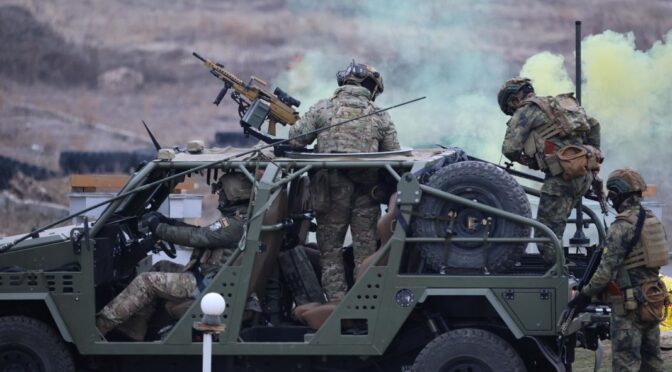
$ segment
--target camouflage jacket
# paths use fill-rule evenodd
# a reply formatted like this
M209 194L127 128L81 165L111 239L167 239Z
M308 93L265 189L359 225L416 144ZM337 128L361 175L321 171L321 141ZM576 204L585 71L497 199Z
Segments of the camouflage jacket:
M535 154L523 154L524 145L528 137L535 129L549 122L549 117L536 105L532 104L528 104L518 108L508 122L505 136L502 147L502 152L509 160L518 162L534 169L540 169L533 156ZM558 135L552 137L548 140L553 143L557 149L567 145L572 145L585 144L600 148L600 123L592 117L588 117L588 121L591 128L585 138L568 136L564 138Z
M239 204L230 208L223 213L221 218L209 225L202 227L179 223L174 224L160 223L156 230L156 236L163 240L177 244L194 248L190 260L185 266L184 271L189 271L199 263L202 273L217 271L231 255L243 235L244 226L246 219L247 205Z
M596 271L589 282L582 290L583 293L590 296L598 295L604 291L608 283L612 280L619 282L620 275L624 275L620 270L624 260L627 246L634 236L635 226L626 220L618 219L610 226L604 247L601 261ZM635 287L658 278L658 270L644 267L637 267L627 271L627 275L629 275L632 287ZM641 206L640 201L640 197L634 196L624 201L620 207L618 212L624 212L628 210L638 213ZM654 216L650 210L646 209L647 217ZM633 248L637 248L641 241Z
M396 130L387 112L381 112L349 123L326 130L316 134L308 135L290 141L290 145L296 148L305 146L317 139L315 152L343 152L347 153L356 152L374 152L399 150L399 145ZM370 93L367 88L351 85L345 85L337 89L332 98L319 101L290 129L289 136L293 137L306 133L377 110L377 108L370 99Z

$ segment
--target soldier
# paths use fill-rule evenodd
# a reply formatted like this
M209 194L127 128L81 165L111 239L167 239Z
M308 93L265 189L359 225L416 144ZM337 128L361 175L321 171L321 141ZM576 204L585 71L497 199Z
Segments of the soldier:
M167 218L157 212L151 212L142 216L140 223L142 228L147 228L156 238L178 244L195 248L188 263L183 265L168 261L157 262L150 272L141 273L118 295L97 314L96 321L97 327L103 335L121 324L119 331L140 342L145 338L146 323L151 317L159 299L176 301L196 297L205 287L230 256L242 236L252 184L241 173L227 173L220 178L213 188L218 190L219 198L218 208L223 216L209 226L198 227Z
M346 291L342 253L343 242L349 225L351 229L356 263L360 263L366 257L374 252L376 247L376 223L380 215L380 204L371 195L378 181L378 171L368 169L332 170L322 169L311 176L311 200L318 224L317 241L321 251L322 283L325 290L332 300L341 299ZM338 87L332 98L322 100L312 106L299 122L290 129L290 138L378 110L373 101L384 89L382 76L370 66L353 62L347 68L337 74ZM390 151L399 149L396 131L387 112L381 112L316 134L303 136L290 141L290 145L296 148L305 146L317 139L315 151L322 153L345 153Z
M665 232L661 222L652 212L641 205L642 192L646 190L646 184L640 174L632 169L627 168L614 170L607 179L608 196L614 207L619 213L609 229L600 264L589 282L576 297L567 304L578 313L590 303L592 296L605 295L612 308L610 333L612 345L612 359L613 371L663 371L663 363L659 346L660 331L659 324L664 316L663 308L667 294L664 283L659 279L659 269L668 263L668 252Z
M600 127L598 121L588 116L578 104L571 93L553 97L540 97L536 96L530 79L518 77L506 81L498 93L498 102L502 111L511 117L507 124L507 128L501 151L509 160L518 162L535 170L542 170L545 174L537 214L537 220L550 228L562 242L567 219L572 209L589 189L592 182L596 180L601 183L591 171L577 174L566 172L566 164L559 161L558 155L565 150L587 151L594 162L601 162L600 145ZM539 250L545 262L554 263L556 255L552 243L538 244ZM543 237L542 231L535 231L535 237Z

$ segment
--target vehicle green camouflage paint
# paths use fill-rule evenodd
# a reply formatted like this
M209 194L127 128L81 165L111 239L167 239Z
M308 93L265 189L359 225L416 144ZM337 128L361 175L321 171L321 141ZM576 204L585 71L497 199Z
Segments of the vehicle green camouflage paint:
M160 205L183 176L160 182L163 178L199 167L207 170L208 183L215 173L237 169L253 181L258 168L265 171L256 184L246 233L238 249L203 293L218 292L228 300L223 319L227 329L213 346L216 370L311 370L326 366L334 370L439 370L442 366L482 368L498 365L496 360L510 360L512 370L564 370L564 364L572 362L575 340L571 335L562 340L557 323L569 297L568 275L560 243L550 229L527 217L504 210L498 191L505 184L525 195L523 190L504 169L489 163L467 159L459 149L436 148L367 154L331 154L287 153L281 158L259 151L232 158L248 149L205 149L197 153L178 152L170 159L156 159L137 171L119 193L125 196L110 203L97 221L89 226L56 228L21 242L0 255L0 353L28 371L42 358L51 361L41 367L46 370L136 368L200 370L201 337L192 326L202 315L197 301L181 304L186 309L180 317L155 319L158 326L173 325L167 332L150 334L145 342L132 342L113 335L105 340L95 327L95 313L135 276L135 266L157 247L137 227L138 217ZM307 223L311 212L294 201L310 171L321 169L374 168L396 188L396 227L340 303L332 305L323 323L312 328L291 316L291 296L278 272L277 255L292 238L286 233L298 224ZM260 313L249 310L248 299L253 291L264 305L270 277L283 295L276 324L270 324L263 305ZM516 247L543 241L556 245L557 258L554 267L542 267L538 255L524 254ZM451 171L466 175L444 190L439 185L450 177ZM445 268L423 262L429 256L445 259ZM602 236L605 232L595 215L585 209ZM530 238L530 227L544 231L545 238ZM466 251L457 265L451 261L451 252ZM496 266L492 257L512 263ZM438 229L421 228L423 219ZM441 207L427 213L426 203ZM12 340L28 346L12 349ZM2 239L1 244L12 242L19 236ZM441 255L425 253L445 249ZM582 324L593 322L581 317ZM513 225L524 229L502 228Z

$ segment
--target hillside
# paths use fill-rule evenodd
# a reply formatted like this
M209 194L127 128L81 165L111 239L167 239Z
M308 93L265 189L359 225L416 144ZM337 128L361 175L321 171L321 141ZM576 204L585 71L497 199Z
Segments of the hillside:
M633 32L637 49L647 50L672 30L671 3L663 0L633 2L624 0L572 1L426 1L420 6L406 2L326 2L257 0L242 2L223 2L214 0L158 2L147 0L110 1L30 0L4 0L0 6L0 155L53 172L59 172L58 158L61 151L130 151L151 148L140 120L145 119L163 145L183 145L186 139L197 138L212 141L216 131L238 131L235 105L226 99L219 108L211 103L220 86L191 55L192 50L222 63L245 81L252 74L281 87L302 101L301 113L318 99L329 95L335 86L334 72L345 67L352 58L374 64L385 76L385 93L381 98L382 106L420 95L429 96L425 103L392 113L403 144L418 145L436 142L464 147L467 151L497 162L506 117L497 110L495 92L506 78L518 74L529 57L546 50L564 57L564 65L573 79L574 19L584 21L584 36L608 31ZM44 217L22 219L20 226L0 222L0 234L25 230L44 222ZM670 205L668 176L648 170L666 202ZM63 194L68 191L65 178L48 181L34 180L39 186L47 181L50 192ZM672 222L672 208L666 208L666 223ZM44 199L39 193L20 197ZM63 197L51 198L64 203Z

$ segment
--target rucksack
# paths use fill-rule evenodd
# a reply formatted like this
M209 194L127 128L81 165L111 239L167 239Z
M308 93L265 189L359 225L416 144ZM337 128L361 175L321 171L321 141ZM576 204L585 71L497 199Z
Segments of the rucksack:
M554 97L550 96L546 97L541 97L535 96L523 101L524 104L529 103L534 104L540 108L549 118L551 123L543 136L547 139L556 135L564 137L571 135L577 136L590 131L591 128L585 110L580 106L572 93L565 93Z

